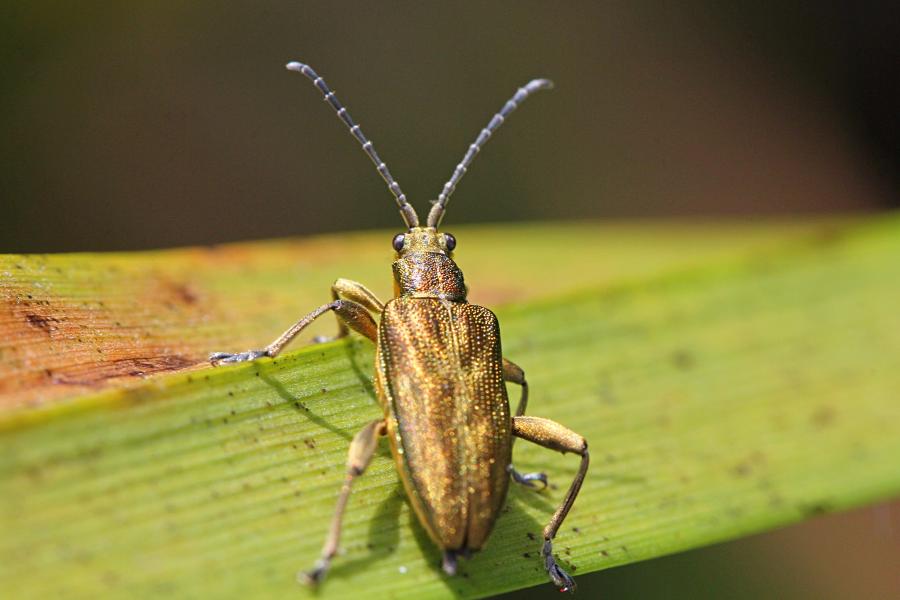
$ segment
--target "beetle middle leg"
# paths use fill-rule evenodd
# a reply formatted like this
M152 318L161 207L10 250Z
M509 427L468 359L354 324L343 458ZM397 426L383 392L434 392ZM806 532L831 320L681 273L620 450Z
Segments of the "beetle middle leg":
M504 381L520 385L522 389L520 399L515 412L515 416L523 416L527 406L529 389L524 372L519 366L503 357L503 377ZM542 489L546 488L548 484L547 476L544 472L521 473L516 470L512 464L506 468L512 479L517 483L533 489ZM535 482L542 484L539 488Z
M541 552L547 572L554 583L563 591L574 591L575 584L571 577L557 564L552 552L552 541L572 506L584 480L589 464L589 455L586 440L575 432L551 420L537 417L517 416L513 418L513 435L551 449L565 453L570 452L578 454L582 457L580 467L564 499L543 531L543 544Z
M387 433L386 422L382 419L371 422L358 432L351 443L348 454L347 473L339 495L333 519L319 559L311 571L299 573L297 578L308 584L315 585L323 579L333 558L337 553L341 530L343 516L351 491L352 484L355 478L363 474L375 453L377 447L378 439Z
M304 316L265 348L236 354L221 352L210 353L209 359L212 364L241 362L255 359L263 356L276 357L290 341L317 318L329 311L334 311L342 323L373 341L377 343L377 326L373 317L363 304L348 300L336 299L331 302L323 305Z

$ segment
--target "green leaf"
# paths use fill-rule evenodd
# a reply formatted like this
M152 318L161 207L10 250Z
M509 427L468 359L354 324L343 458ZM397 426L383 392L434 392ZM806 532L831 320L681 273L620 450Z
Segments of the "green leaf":
M198 364L210 350L241 350L262 345L298 316L328 298L327 286L337 276L387 283L390 235L369 234L131 255L0 256L5 313L0 327L0 587L20 598L58 596L307 597L313 594L294 582L295 572L313 565L328 526L352 435L381 412L371 386L373 350L362 340L301 347L276 359L215 369ZM892 217L791 224L674 224L521 226L457 231L459 259L476 302L494 307L501 321L505 354L525 369L532 387L530 414L552 418L582 433L591 444L592 464L586 483L555 543L560 559L576 575L758 532L820 514L896 496L900 490L900 368L900 218ZM554 485L543 494L515 487L485 551L461 565L464 575L448 579L438 568L440 556L410 512L385 445L351 496L340 554L319 596L481 597L546 581L539 559L540 533L575 473L578 460L520 442L514 450L518 469L546 471Z

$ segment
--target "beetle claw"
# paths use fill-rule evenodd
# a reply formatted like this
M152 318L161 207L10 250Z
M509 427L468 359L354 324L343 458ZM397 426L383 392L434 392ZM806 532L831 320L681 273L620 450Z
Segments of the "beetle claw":
M302 571L298 572L297 577L298 582L313 587L318 586L324 578L329 568L329 561L319 560L311 571Z
M251 350L240 353L235 353L215 352L210 354L208 358L209 362L214 366L221 364L236 363L254 360L261 357L269 355L266 349L261 350Z
M545 489L548 485L548 479L546 474L542 472L524 473L520 473L509 464L508 471L515 482L529 488L534 489L539 491ZM538 482L542 485L539 486L534 482Z
M573 579L556 561L552 552L552 545L551 540L545 539L541 552L548 575L560 592L568 592L575 593L577 586Z

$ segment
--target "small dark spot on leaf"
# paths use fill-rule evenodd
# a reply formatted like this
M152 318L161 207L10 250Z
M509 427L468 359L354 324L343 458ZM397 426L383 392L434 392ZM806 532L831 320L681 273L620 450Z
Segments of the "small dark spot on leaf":
M601 550L600 553L605 557L609 557L609 554L607 550Z
M315 449L316 447L316 442L314 438L307 438L303 440L304 444L310 449Z
M830 406L824 405L818 407L811 415L810 419L814 427L818 429L824 429L833 423L836 418L836 411Z
M38 329L44 330L49 334L56 326L52 324L60 321L54 317L39 315L32 313L26 313L25 317L29 325Z
M578 533L580 533L580 529L577 527L572 527L572 531L577 534Z
M741 461L731 469L733 474L737 477L742 478L746 477L750 475L752 471L752 467L749 463L745 461Z
M813 517L822 515L833 511L833 507L826 501L812 503L801 505L798 509L807 517Z
M530 540L534 541L536 538L535 534L531 533L526 533L526 537Z
M673 365L680 370L690 370L695 364L695 358L687 349L679 349L671 354L671 360Z
M531 558L531 554L527 552L525 553L523 553L522 556L527 559Z

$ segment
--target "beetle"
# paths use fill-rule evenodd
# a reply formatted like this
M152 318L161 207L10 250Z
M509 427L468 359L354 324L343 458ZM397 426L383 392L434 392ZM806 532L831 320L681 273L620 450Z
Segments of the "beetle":
M453 259L456 237L438 230L449 198L484 143L531 93L553 87L549 80L536 78L517 90L471 144L431 208L424 226L373 146L322 78L307 64L292 61L286 66L311 80L360 144L393 194L407 229L392 239L395 297L385 304L360 283L338 278L331 288L332 300L304 316L265 348L238 353L215 352L208 357L213 366L277 356L292 339L317 318L331 311L337 315L339 339L353 330L375 343L375 390L385 416L366 425L351 442L346 473L328 535L314 568L298 577L313 586L323 579L338 548L342 519L354 479L362 475L374 455L380 436L386 436L409 501L425 531L443 552L442 569L451 576L456 573L458 556L467 557L484 545L503 506L510 480L535 488L548 483L543 473L520 474L510 462L514 438L521 438L563 453L575 453L581 457L580 467L563 500L544 529L541 556L551 581L562 591L575 591L576 584L554 559L552 542L573 504L588 470L589 456L586 440L575 432L548 419L525 416L529 388L522 368L503 357L498 320L489 309L469 303L463 274ZM521 385L521 396L515 413L511 413L505 382Z

